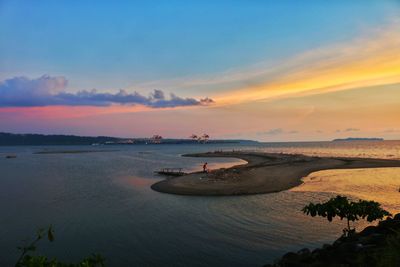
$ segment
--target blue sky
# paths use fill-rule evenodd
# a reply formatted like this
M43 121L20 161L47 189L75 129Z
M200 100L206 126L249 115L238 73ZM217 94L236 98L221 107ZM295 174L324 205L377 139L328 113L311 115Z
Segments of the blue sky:
M392 139L400 139L400 130L397 119L400 114L399 91L395 89L400 83L400 1L388 0L288 1L92 1L40 1L0 0L0 131L129 136L144 136L156 134L172 137L184 137L194 133L206 132L216 137L249 138L268 141L301 140L325 140L349 134L386 137ZM358 129L348 133L342 129Z
M302 51L330 43L350 38L362 29L384 23L390 13L398 12L398 2L391 1L234 1L15 1L2 1L0 5L0 35L4 37L0 45L1 60L0 70L3 74L36 76L44 74L55 75L64 75L68 77L71 89L117 89L145 81L173 78L222 72L228 69L242 67L264 61L290 57Z

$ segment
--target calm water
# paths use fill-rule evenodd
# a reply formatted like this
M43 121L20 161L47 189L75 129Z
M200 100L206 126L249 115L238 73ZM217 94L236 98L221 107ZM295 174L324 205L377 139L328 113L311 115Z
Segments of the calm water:
M338 220L329 224L322 220L305 216L299 211L307 202L324 200L338 193L344 193L350 196L380 200L390 211L400 211L398 187L400 183L400 168L361 170L332 170L314 173L304 179L306 184L289 191L264 195L232 197L194 197L163 194L152 191L149 186L160 179L152 172L161 167L184 167L188 170L201 169L201 162L208 161L211 167L229 166L243 162L235 159L205 159L180 157L182 153L219 150L257 150L318 155L339 155L365 157L400 158L400 141L384 141L386 142L297 143L265 144L256 146L210 145L162 145L106 147L0 147L0 266L12 266L17 256L16 246L21 244L21 240L31 237L37 228L53 224L56 234L56 241L50 245L43 241L38 251L68 261L76 261L94 252L100 253L106 257L108 266L259 266L272 261L289 250L295 250L305 247L316 247L333 240L340 234L344 224ZM119 151L78 154L32 154L46 149L57 150L117 149ZM17 159L5 159L5 154L17 154ZM389 195L382 199L382 193Z

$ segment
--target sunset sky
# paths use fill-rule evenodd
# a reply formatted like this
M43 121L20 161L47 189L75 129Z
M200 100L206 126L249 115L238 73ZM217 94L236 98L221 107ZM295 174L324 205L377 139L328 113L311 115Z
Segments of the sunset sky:
M346 137L382 137L386 139L400 139L400 1L345 0L333 1L94 1L36 1L0 0L0 132L91 135L105 135L125 137L145 137L159 134L165 137L187 137L194 133L198 134L207 133L213 138L252 139L263 141L294 141L327 140Z

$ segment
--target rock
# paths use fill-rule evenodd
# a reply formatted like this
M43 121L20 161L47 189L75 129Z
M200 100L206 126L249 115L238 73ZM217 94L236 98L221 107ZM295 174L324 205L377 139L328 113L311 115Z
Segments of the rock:
M382 234L377 233L373 233L367 236L363 236L359 238L360 243L362 243L364 245L378 244L384 242L385 238L386 237Z
M357 243L355 249L357 251L359 251L363 249L364 248L363 244L359 243Z
M322 247L322 249L330 249L332 246L329 244L324 244Z
M340 253L338 254L348 254L357 250L357 245L358 247L359 242L353 241L349 242L345 242L339 246L337 247L336 251Z
M293 261L297 259L298 259L298 255L295 253L293 252L289 252L285 254L282 258L283 260L288 261Z
M304 248L300 250L297 252L297 254L302 256L311 254L311 252L308 248Z
M400 229L400 222L399 220L391 219L392 218L382 221L379 222L378 226L381 228L388 228L384 230L394 229Z
M341 240L340 238L336 240L333 244L334 248L335 247L341 244L342 242L343 244L342 238Z
M400 213L396 214L393 218L393 220L400 221Z
M317 248L315 249L311 252L313 255L318 255L322 250L323 249Z
M311 266L315 267L320 266L334 267L343 266L376 266L380 261L379 257L387 246L389 238L395 237L399 239L395 234L400 231L400 213L391 218L387 218L386 220L379 222L378 226L369 226L359 233L355 233L348 237L342 236L331 245L326 243L320 248L315 249L311 252L310 250L305 248L300 250L296 253L290 252L286 254L272 266L277 267L305 267ZM400 266L398 263L390 266Z
M370 235L374 233L377 233L377 227L373 226L369 226L367 227L359 233L359 237L360 235L361 237Z

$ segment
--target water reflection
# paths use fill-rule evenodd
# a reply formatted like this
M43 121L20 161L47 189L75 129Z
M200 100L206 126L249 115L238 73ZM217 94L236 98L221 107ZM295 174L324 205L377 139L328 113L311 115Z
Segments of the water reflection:
M183 167L187 170L198 170L205 159L180 157L183 153L203 152L217 150L250 150L272 148L280 152L291 151L295 153L311 149L318 150L319 143L303 145L291 143L273 147L267 144L256 147L231 145L219 146L210 145L200 146L121 146L116 152L80 154L31 154L45 149L41 147L18 147L0 148L0 152L17 154L18 158L10 160L0 157L0 252L0 266L9 266L16 261L18 242L32 235L37 228L52 224L56 232L56 243L42 245L39 251L45 251L48 256L67 261L76 261L93 252L102 253L110 266L262 266L290 250L296 250L306 247L317 247L336 239L345 225L340 219L328 224L323 218L310 218L301 213L301 209L306 203L323 201L339 193L380 201L392 211L399 210L398 193L399 169L378 169L327 171L311 174L302 187L289 191L263 195L223 197L193 197L164 194L152 191L149 185L161 178L152 172L162 167ZM206 160L217 167L243 163L239 160L215 158ZM381 157L386 155L388 145L382 141ZM80 147L59 147L51 149L88 149ZM349 144L343 150L352 151L353 147ZM328 153L330 147L323 147L324 153ZM373 147L375 155L380 150Z
M356 198L368 200L373 200L381 203L383 207L394 213L400 212L400 194L399 190L400 186L400 168L375 168L373 169L334 170L326 170L313 173L303 179L304 184L291 190L295 192L325 192L348 195Z

